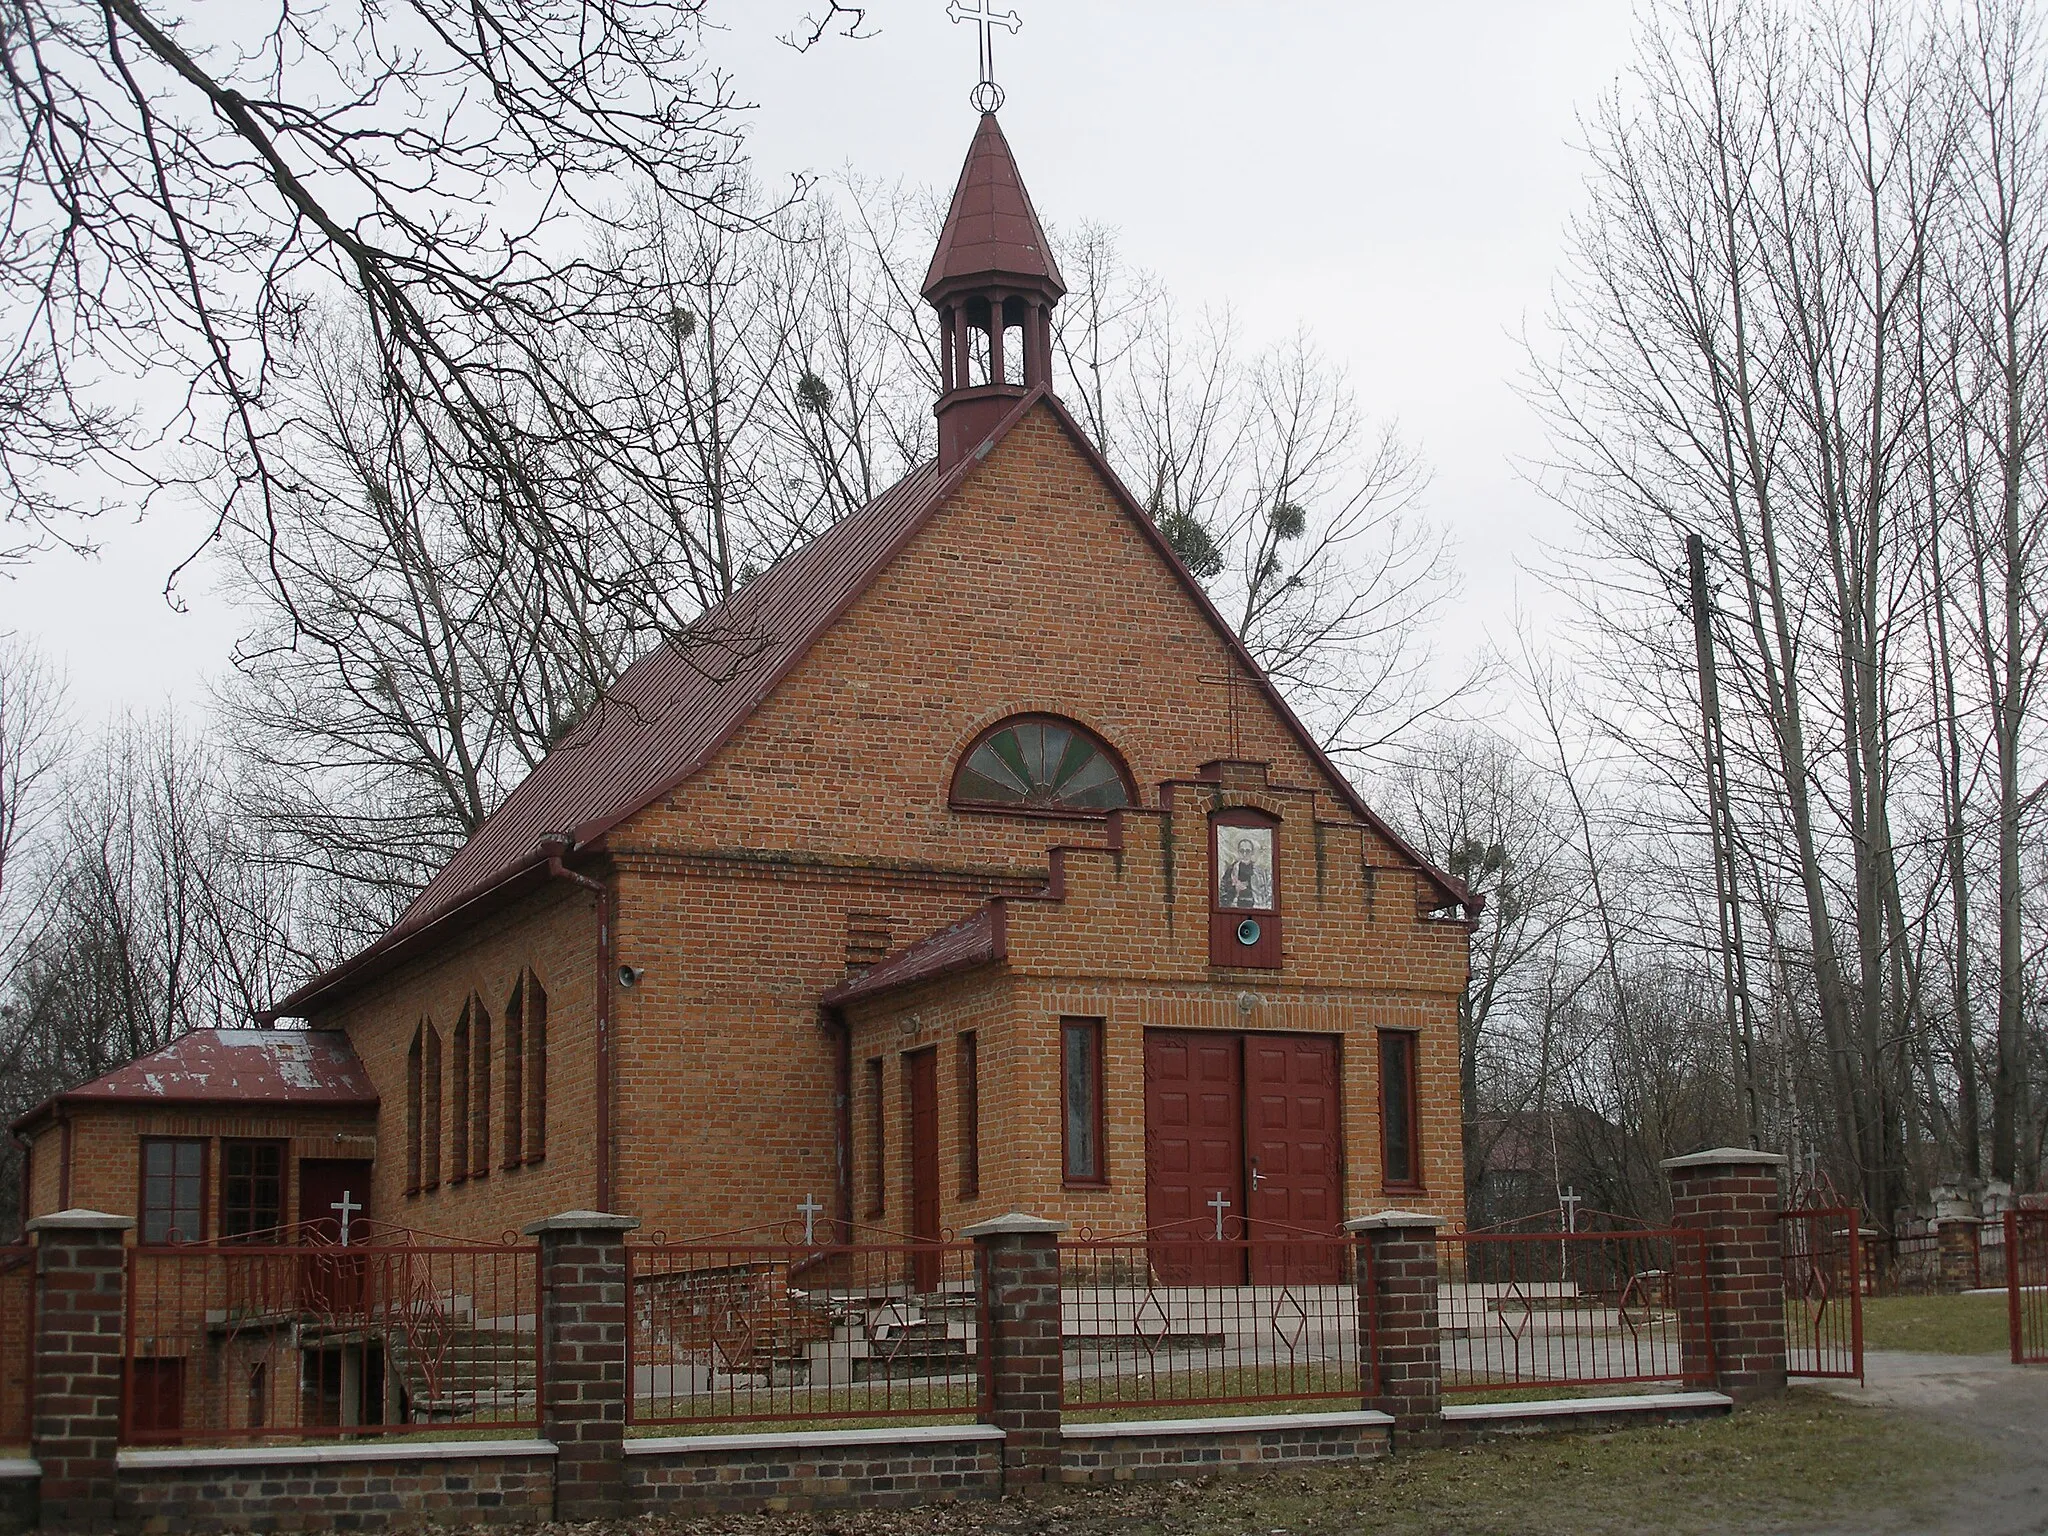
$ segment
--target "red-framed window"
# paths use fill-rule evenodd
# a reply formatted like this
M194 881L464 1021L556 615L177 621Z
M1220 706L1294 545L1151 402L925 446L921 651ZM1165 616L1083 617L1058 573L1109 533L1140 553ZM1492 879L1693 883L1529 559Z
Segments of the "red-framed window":
M956 1045L956 1099L958 1119L959 1169L959 1198L975 1198L979 1192L979 1134L978 1035L974 1030L958 1034Z
M140 1240L146 1244L201 1241L205 1236L204 1217L207 1175L207 1141L199 1138L144 1138L140 1151Z
M281 1242L281 1235L273 1236L284 1223L286 1144L275 1140L222 1139L220 1153L220 1193L219 1234L223 1240L264 1239Z
M1406 1030L1379 1031L1380 1102L1383 1184L1390 1189L1420 1189L1424 1183L1419 1140L1417 1061L1417 1036Z
M886 1208L886 1162L884 1060L875 1056L866 1062L867 1089L866 1093L869 1145L869 1187L866 1214L870 1219L882 1216Z
M1096 1186L1108 1183L1105 1126L1105 1095L1102 1020L1069 1017L1061 1019L1061 1113L1063 1182L1069 1185Z

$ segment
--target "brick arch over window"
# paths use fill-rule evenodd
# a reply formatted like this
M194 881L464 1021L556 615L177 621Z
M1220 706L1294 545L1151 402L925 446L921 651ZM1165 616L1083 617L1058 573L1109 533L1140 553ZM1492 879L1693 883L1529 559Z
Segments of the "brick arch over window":
M1071 719L1053 714L1031 713L1006 717L987 728L970 744L957 763L950 789L950 803L957 807L1045 815L1103 815L1137 802L1129 770L1121 755L1101 737Z

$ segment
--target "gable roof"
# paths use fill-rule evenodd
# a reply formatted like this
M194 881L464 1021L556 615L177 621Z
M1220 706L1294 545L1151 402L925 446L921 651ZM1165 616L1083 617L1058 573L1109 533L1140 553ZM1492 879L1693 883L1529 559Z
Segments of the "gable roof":
M921 294L929 301L940 303L947 289L956 285L982 286L991 278L1013 278L1048 287L1055 301L1066 291L1050 246L1003 132L993 113L983 114L968 152Z
M182 1105L232 1103L265 1106L319 1106L374 1109L380 1098L346 1035L336 1031L249 1029L202 1029L188 1033L93 1080L51 1097L13 1122L17 1131L39 1120L58 1105L131 1104Z
M1476 901L1459 880L1436 869L1371 809L1312 737L1082 429L1044 384L1028 391L980 445L945 473L928 463L760 575L685 630L685 645L666 641L628 668L583 725L552 749L413 901L390 930L358 955L307 983L274 1007L273 1017L300 1017L342 986L380 973L425 932L494 894L509 894L524 877L538 878L563 839L580 849L671 792L708 762L810 649L873 583L970 474L1034 408L1045 406L1349 808L1424 872L1448 903Z

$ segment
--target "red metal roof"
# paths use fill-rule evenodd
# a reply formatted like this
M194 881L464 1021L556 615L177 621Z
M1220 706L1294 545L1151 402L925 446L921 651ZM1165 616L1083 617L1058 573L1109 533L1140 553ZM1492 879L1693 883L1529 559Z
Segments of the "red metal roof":
M345 1033L294 1029L199 1029L98 1078L53 1097L15 1122L19 1130L58 1104L131 1103L195 1104L208 1103L251 1103L375 1108L380 1099Z
M1001 907L988 902L970 917L930 935L884 959L868 971L824 995L823 1004L836 1007L925 980L982 965L1005 958L1005 927Z
M1054 300L1066 291L1050 247L1001 128L993 114L984 114L970 146L922 292L925 298L936 303L945 290L956 285L980 286L989 278L1012 278L1049 289Z
M696 770L767 695L785 672L867 584L928 507L940 477L929 464L748 583L730 601L691 624L683 642L659 645L628 669L584 723L555 747L405 910L392 932L395 937L421 927L534 857L542 840L564 833L580 845L641 808Z

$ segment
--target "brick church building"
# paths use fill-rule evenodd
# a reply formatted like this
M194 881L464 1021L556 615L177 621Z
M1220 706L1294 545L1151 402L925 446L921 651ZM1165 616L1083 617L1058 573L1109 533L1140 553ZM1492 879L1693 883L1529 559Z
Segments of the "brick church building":
M297 1074L176 1073L148 1058L29 1115L31 1210L132 1201L146 1232L210 1237L324 1216L336 1187L387 1226L481 1238L563 1209L619 1210L679 1239L816 1217L923 1238L1017 1209L1110 1234L1171 1226L1195 1239L1335 1231L1343 1218L1393 1206L1462 1213L1457 1019L1474 898L1403 844L1318 748L1052 390L1052 317L1064 285L996 118L980 120L924 288L944 341L937 458L746 585L680 640L644 656L508 798L381 939L277 1006L316 1031ZM244 1031L170 1051L262 1051Z

